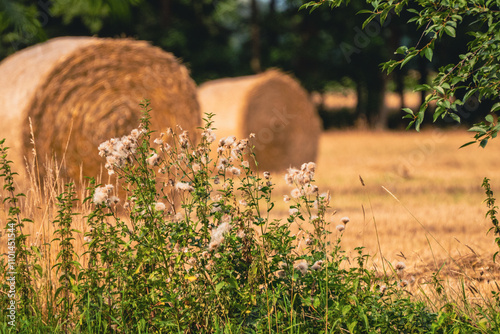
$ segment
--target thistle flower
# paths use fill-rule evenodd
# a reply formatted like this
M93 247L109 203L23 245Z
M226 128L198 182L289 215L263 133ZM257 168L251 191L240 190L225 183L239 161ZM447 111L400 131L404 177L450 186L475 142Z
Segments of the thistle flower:
M117 204L121 201L120 200L117 196L113 196L109 198L108 198L107 202L110 204L116 205Z
M113 186L109 184L109 185L98 187L95 190L93 198L93 202L97 205L107 203L107 202L109 198L108 196L112 191L114 187Z
M198 163L193 163L192 168L194 170L192 171L196 173L200 171L201 169L201 165Z
M294 198L299 198L301 196L301 192L298 188L294 188L291 192L291 196Z
M404 271L402 270L406 269L406 265L405 263L400 261L401 262L397 262L395 266L395 269L398 271Z
M230 174L234 176L239 176L241 174L241 170L239 168L235 167L231 167L229 170Z
M206 129L202 134L202 136L206 138L207 142L207 143L211 143L215 141L216 140L216 136L212 129Z
M155 166L157 165L160 158L161 157L157 154L155 152L152 156L146 159L147 164L151 166Z
M308 270L308 266L307 262L303 261L296 263L294 266L295 269L298 270L304 275L306 274Z
M348 217L343 217L342 219L341 217L341 222L344 224L346 224L351 221L350 220Z
M248 161L244 161L241 163L242 167L247 168L249 168L249 162Z
M209 242L208 249L211 251L217 249L224 240L224 235L230 231L231 227L231 226L228 222L224 222L217 227L212 230L210 244Z
M155 210L158 211L164 211L166 208L165 204L161 202L157 202L156 204L155 202Z
M342 232L345 230L345 225L341 224L336 226L337 231Z
M230 136L225 139L224 146L229 147L235 142L236 138L234 136Z
M323 260L319 260L315 262L311 267L312 270L317 271L318 271L322 269L322 266L324 262Z
M286 276L286 272L283 270L280 270L276 271L276 276L279 278L284 278Z
M191 185L187 184L189 183L181 182L180 181L175 184L175 188L178 190L191 192L195 190L194 189Z

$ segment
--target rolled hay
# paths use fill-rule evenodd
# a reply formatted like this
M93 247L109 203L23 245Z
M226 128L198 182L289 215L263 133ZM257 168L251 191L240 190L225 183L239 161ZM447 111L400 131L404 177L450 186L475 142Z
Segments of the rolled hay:
M55 155L58 161L64 160L63 174L77 180L82 169L84 175L97 176L105 162L98 154L98 145L108 139L125 135L140 124L140 101L150 99L152 130L161 130L179 125L193 136L201 122L200 111L196 96L196 87L187 70L173 55L142 41L127 39L105 39L89 37L60 37L22 50L10 56L0 63L0 137L8 137L7 144L20 153L17 159L29 154L33 148L30 138L29 118L32 123L37 155L43 162Z
M252 141L259 166L259 170L281 171L291 166L300 166L303 162L315 161L317 155L319 139L322 127L320 119L307 93L296 80L281 71L272 69L257 75L235 78L227 78L206 82L198 87L198 98L202 113L214 113L214 124L218 138L234 135L239 139L248 137L253 132L256 136Z

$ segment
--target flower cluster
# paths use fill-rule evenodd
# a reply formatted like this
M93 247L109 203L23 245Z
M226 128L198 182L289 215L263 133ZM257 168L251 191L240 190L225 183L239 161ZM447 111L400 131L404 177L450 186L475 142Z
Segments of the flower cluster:
M114 188L114 186L110 184L107 185L99 187L96 188L94 193L93 200L94 204L98 205L105 204L116 204L120 201L119 200L116 196L109 196L112 192Z
M137 148L139 136L143 133L143 130L133 129L130 134L119 138L113 138L100 144L98 148L100 157L106 157L106 162L105 167L108 171L109 176L110 175L114 174L114 168L116 167L120 168L130 161Z
M227 221L225 221L216 228L213 229L211 234L211 238L210 242L208 246L209 251L213 251L213 250L217 249L224 240L224 235L230 231L231 229L231 224Z
M287 169L287 174L285 174L285 180L288 185L297 187L291 191L291 196L296 199L300 197L308 195L312 195L318 192L318 187L312 184L316 167L316 163L312 162L302 164L301 169L291 168Z

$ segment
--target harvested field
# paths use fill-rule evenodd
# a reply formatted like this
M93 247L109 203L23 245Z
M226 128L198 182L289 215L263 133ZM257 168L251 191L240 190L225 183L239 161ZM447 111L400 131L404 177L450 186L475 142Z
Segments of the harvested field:
M351 217L343 236L342 245L350 257L356 256L355 247L365 247L365 251L371 254L378 269L382 270L382 258L393 264L397 261L405 261L408 274L426 280L444 264L441 277L456 278L469 278L480 282L485 291L496 290L493 279L500 276L499 267L492 262L492 256L498 249L494 242L495 236L487 233L492 223L484 217L488 207L482 202L486 197L481 185L484 176L490 178L494 193L497 197L500 192L500 171L497 166L500 153L500 141L494 139L484 150L474 145L459 149L461 145L471 140L472 136L463 129L453 131L429 130L418 133L413 131L403 132L337 131L326 132L321 137L316 181L320 192L329 191L332 197L331 206L338 211L331 219L332 241L338 236L334 226L340 223L340 218L346 216ZM284 216L288 208L278 195L277 206ZM285 186L279 186L276 193L283 195L292 190ZM276 183L283 185L282 176L276 175ZM360 175L365 185L360 184Z

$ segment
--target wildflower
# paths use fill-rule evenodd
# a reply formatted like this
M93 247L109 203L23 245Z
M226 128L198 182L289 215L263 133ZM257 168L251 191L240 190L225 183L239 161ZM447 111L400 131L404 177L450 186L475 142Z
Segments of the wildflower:
M242 199L239 201L239 204L243 206L247 206L248 204L246 200Z
M313 221L318 219L319 217L316 215L311 215L309 219L311 220L309 221Z
M263 173L263 175L265 179L269 179L270 177L270 172L266 171Z
M248 161L244 161L241 163L242 167L247 168L249 168L249 162Z
M255 133L250 133L249 138L255 138Z
M291 192L291 196L294 198L299 198L301 196L301 192L298 188L294 188Z
M108 199L108 191L106 187L97 187L95 190L94 194L93 199L94 204L98 205L106 203Z
M336 226L337 231L342 232L345 230L345 225L341 224Z
M182 148L186 149L188 147L189 143L188 131L183 131L179 136L179 143L181 147Z
M313 239L308 238L305 240L305 244L308 245L312 245L314 241L313 240Z
M341 217L341 222L344 224L346 224L351 221L350 220L348 217L343 217L342 219Z
M223 144L227 147L229 147L235 142L236 138L234 136L230 136L225 139L225 144Z
M246 236L245 231L243 229L239 229L236 235L238 237L242 239Z
M157 165L160 158L161 157L157 154L155 152L152 156L146 159L147 164L151 166L155 166Z
M324 262L323 260L319 260L315 262L311 267L312 270L317 271L318 271L322 269L322 266Z
M304 187L305 193L309 195L311 195L317 192L318 192L318 187L316 185L306 184Z
M173 221L176 222L182 221L184 219L184 215L180 212L179 212L175 214L173 218Z
M284 202L289 202L290 201L290 197L288 195L284 195L284 199L283 197Z
M400 280L398 283L398 287L403 288L407 287L409 284L408 280L404 279Z
M294 215L298 213L298 209L294 208L290 208L292 209L289 209L289 213L290 215Z
M92 240L93 239L89 236L85 236L83 239L85 243L90 243Z
M309 172L315 172L316 166L317 165L313 162L309 162L309 164L308 162L305 169Z
M198 172L201 170L201 165L197 163L194 163L192 166L193 172L197 173Z
M406 267L405 263L400 261L401 262L397 262L395 266L395 269L398 271L404 271L402 270L406 269Z
M164 211L166 208L165 204L161 202L157 202L156 204L155 202L155 210L158 211Z
M219 246L224 240L224 235L231 229L231 225L227 222L221 223L218 227L213 229L211 235L211 239L208 247L210 251L217 249Z
M276 272L276 276L280 278L284 278L286 276L286 272L283 270L279 270Z
M162 139L164 135L164 133L161 133L159 138L156 138L153 142L158 145L163 145L163 139Z
M217 177L214 177L214 184L216 184L216 185L220 183L220 181L219 177L215 176Z
M133 129L131 132L131 136L137 139L141 133L142 132L137 129Z
M384 284L380 286L379 290L381 294L384 294L387 288L388 287Z
M216 140L216 136L212 129L206 129L202 134L202 136L206 138L207 142L207 143L211 143L215 141Z
M232 174L234 176L239 176L241 174L241 170L239 168L235 167L231 167L229 170L230 174Z
M107 202L114 205L118 204L120 201L120 200L117 196L113 196L109 198Z
M294 266L295 269L298 270L304 275L306 274L308 270L308 266L307 262L303 261L296 263Z
M175 184L175 188L178 190L187 191L191 192L195 190L194 189L191 185L187 184L189 183L181 182L180 181Z

